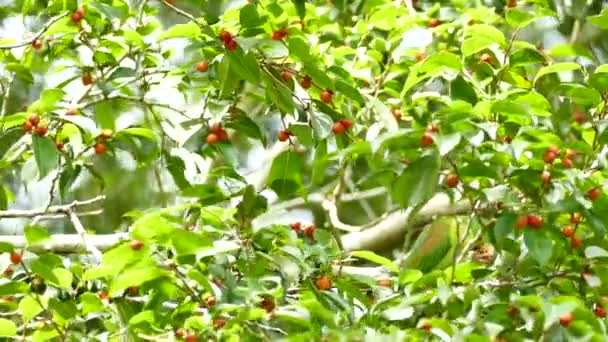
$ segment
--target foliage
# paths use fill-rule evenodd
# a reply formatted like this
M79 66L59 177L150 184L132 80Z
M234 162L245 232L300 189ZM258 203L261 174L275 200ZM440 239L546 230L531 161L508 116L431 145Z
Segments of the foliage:
M0 236L4 276L0 283L0 336L28 340L281 340L440 340L445 341L608 340L604 306L608 304L608 216L606 143L608 139L608 64L603 64L608 47L602 37L608 27L608 9L599 1L522 0L518 1L261 0L249 1L141 0L25 0L0 5L0 17L5 25L21 23L34 32L20 39L0 38L0 174L0 220L16 224L20 236Z

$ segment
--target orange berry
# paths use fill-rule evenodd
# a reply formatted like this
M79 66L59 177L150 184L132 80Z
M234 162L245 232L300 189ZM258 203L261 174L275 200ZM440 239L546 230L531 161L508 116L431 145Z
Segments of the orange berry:
M210 145L212 145L218 142L219 140L219 139L218 135L214 134L215 133L211 133L207 135L206 139L206 143Z
M224 42L225 43L232 40L232 36L229 32L225 31L222 31L220 34L220 40Z
M43 44L42 40L38 39L36 39L32 42L32 46L35 50L39 50L42 49L43 45Z
M339 122L335 122L332 127L332 130L335 135L340 135L344 133L346 129L343 124L342 122L338 121Z
M221 318L217 318L213 320L213 325L215 329L219 329L223 328L226 324L226 320Z
M144 244L142 241L138 240L132 240L129 242L129 246L131 249L136 251L141 249L142 247L143 249Z
M321 276L315 280L315 284L318 289L323 291L331 289L332 285L332 282L330 278L326 275L323 275Z
M61 141L56 141L55 145L56 145L57 150L62 151L64 147L64 143Z
M37 114L31 114L28 119L29 122L34 126L38 125L40 122L40 116Z
M209 129L211 133L213 133L217 134L221 131L223 130L223 129L220 123L213 123L215 124L211 125Z
M510 0L508 1L506 6L509 8L513 8L517 7L517 0Z
M582 242L580 239L573 237L571 239L571 246L573 249L577 249L581 246Z
M206 72L208 69L209 65L208 61L205 60L205 61L198 62L195 67L195 69L199 72Z
M551 179L551 173L547 170L543 170L543 171L541 174L541 180L544 185L550 184L549 183Z
M93 83L93 78L91 74L87 73L83 75L81 80L82 80L83 85L87 86Z
M574 150L570 149L566 149L565 156L566 158L571 159L575 158L576 156L576 152Z
M555 159L557 155L552 151L546 151L543 157L544 162L548 164L552 164Z
M99 155L102 154L106 153L107 149L105 144L101 143L96 143L94 147L95 153Z
M453 188L457 186L459 182L458 176L454 174L451 174L446 177L446 184L449 188Z
M347 130L351 128L353 124L351 120L346 118L343 118L338 121L344 126L344 128Z
M435 18L430 18L427 23L427 26L431 28L437 27L440 23L441 23L439 19Z
M575 111L573 115L574 120L579 124L583 124L586 120L586 116L584 112L579 111Z
M102 139L107 140L111 139L113 134L113 131L110 129L105 129L101 131L100 136Z
M229 140L229 137L227 133L227 132L223 129L219 131L217 135L219 140L219 141L224 142Z
M402 117L402 113L401 109L396 108L394 109L393 109L392 113L394 117L397 121L400 121Z
M23 130L27 133L29 133L33 131L34 126L30 121L26 121L23 126Z
M11 277L14 272L14 271L13 267L9 265L3 272L4 276L7 277Z
M602 191L598 188L594 188L590 190L589 190L586 195L592 201L598 201L601 196Z
M481 55L480 60L482 62L487 63L491 63L493 59L492 55L488 54L489 53L485 53Z
M185 334L185 332L183 328L178 328L175 332L175 336L178 338L183 338Z
M420 62L421 61L425 60L427 57L426 53L422 52L421 52L416 55L416 61Z
M41 124L36 127L36 132L39 136L43 137L47 134L48 130L47 126L43 124Z
M579 213L572 213L570 217L570 222L573 224L579 224L582 220L582 215Z
M71 109L66 110L65 115L68 116L76 115L77 113L77 109L73 108L69 108Z
M528 218L528 225L534 228L542 228L544 224L542 217L537 216L533 215L529 215Z
M322 102L327 103L331 103L332 101L333 96L333 92L329 90L324 90L321 94L320 98Z
M597 317L601 318L605 318L606 316L606 312L604 308L598 303L596 303L594 308L594 312Z
M431 133L427 132L425 132L422 137L421 140L421 146L423 147L427 147L433 144L433 137Z
M282 142L284 142L288 140L290 135L288 131L284 130L280 130L278 134L278 140Z
M304 76L306 77L303 77L300 83L303 89L309 89L312 85L312 81L310 77L308 76Z
M17 252L18 251L11 251L10 255L10 259L11 263L16 265L21 263L23 259L22 256L22 254Z
M281 74L281 76L285 82L289 82L291 80L292 76L292 74L288 71L283 71Z
M563 158L561 163L563 167L568 168L568 169L573 167L573 161L567 158Z
M568 326L574 319L574 317L572 313L568 312L569 313L562 314L559 318L560 324L563 326Z
M211 295L207 297L206 297L205 301L208 307L213 307L217 304L217 300L215 296Z
M314 232L316 229L315 225L313 224L309 224L311 225L307 225L304 229L304 232L305 236L312 240L314 240Z
M387 278L388 279L381 279L377 281L377 283L379 286L391 288L393 283L392 280Z
M301 229L301 223L299 222L293 222L295 223L291 223L290 226L292 229L293 230L297 233L299 233Z
M224 43L225 48L229 51L235 51L238 47L238 43L234 40L230 40Z
M575 229L574 228L570 226L567 226L562 229L562 233L567 237L572 237L574 235L575 231Z

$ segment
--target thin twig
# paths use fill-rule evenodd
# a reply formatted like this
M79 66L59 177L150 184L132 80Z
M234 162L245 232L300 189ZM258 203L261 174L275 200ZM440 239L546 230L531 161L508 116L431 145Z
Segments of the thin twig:
M69 11L62 14L52 18L46 23L44 27L40 30L31 38L22 42L10 45L0 45L0 49L12 49L22 47L31 44L41 37L52 25L69 14Z
M69 215L70 211L76 208L92 204L105 200L105 195L101 195L88 200L80 201L75 201L70 204L65 205L53 206L46 208L27 210L12 210L0 211L0 218L34 218L34 217L52 214L60 214Z
M68 212L72 224L77 232L81 237L84 244L86 248L91 255L95 263L95 264L99 265L101 263L103 256L102 252L94 245L90 243L86 231L76 213L71 209Z

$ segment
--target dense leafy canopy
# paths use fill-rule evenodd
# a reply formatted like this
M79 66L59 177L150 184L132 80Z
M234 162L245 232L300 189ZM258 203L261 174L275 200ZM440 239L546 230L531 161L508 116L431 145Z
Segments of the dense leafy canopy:
M608 301L608 212L607 181L608 45L608 9L601 1L521 0L468 1L310 0L197 1L193 0L22 0L0 4L0 91L0 222L3 277L0 281L0 336L28 340L278 340L438 340L443 341L608 340L605 310Z

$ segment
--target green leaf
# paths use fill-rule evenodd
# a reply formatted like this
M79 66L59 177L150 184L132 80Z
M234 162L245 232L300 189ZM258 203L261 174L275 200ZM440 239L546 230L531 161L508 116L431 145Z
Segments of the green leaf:
M264 24L265 21L261 18L258 13L255 5L251 4L247 4L241 8L240 13L240 20L241 26L245 28L252 27L256 27Z
M260 81L260 68L254 54L251 50L245 54L241 48L229 53L228 52L227 56L230 61L230 65L233 69L238 77L252 83L256 83Z
M27 226L24 231L25 236L27 241L29 245L34 245L41 242L48 240L50 237L47 230L44 228L40 226Z
M589 79L589 84L599 91L604 92L608 91L608 64L599 65Z
M21 313L21 317L24 322L29 322L32 318L36 317L39 313L43 311L43 309L33 296L38 296L36 295L26 295L19 303L19 310Z
M198 233L182 230L175 230L171 237L171 241L174 248L178 256L189 255L195 255L199 251L213 245L211 239L207 238L202 235Z
M309 125L302 123L291 123L288 129L290 133L297 137L299 143L305 146L310 147L314 147L315 141L313 135L313 129Z
M312 62L312 55L310 54L311 48L308 43L303 36L294 36L289 38L289 51L290 55L297 58L301 61L305 63Z
M436 154L431 154L420 158L411 163L397 179L393 185L392 196L399 205L404 208L417 206L424 203L434 195L439 176L440 164L440 157Z
M168 272L163 270L156 265L156 262L148 258L147 258L127 267L120 272L117 277L112 280L109 290L110 296L114 296L126 289L133 286L139 286L144 283L161 277L169 276Z
M282 198L299 191L302 185L302 162L299 155L292 151L285 151L273 160L272 167L267 182L270 188L273 190Z
M175 38L188 38L192 39L200 35L201 31L200 27L194 22L191 21L185 24L177 24L171 27L171 28L164 32L159 36L159 40L163 40Z
M76 305L73 301L69 300L60 301L56 298L49 298L49 307L53 312L54 315L58 315L65 321L75 317L78 313L78 309Z
M36 163L38 167L39 173L39 179L41 179L48 175L50 172L58 166L58 155L56 147L52 140L48 137L41 137L35 134L36 135L32 135L32 140L34 152Z
M31 263L31 271L53 285L59 287L66 289L71 288L72 278L72 273L66 269L58 266L61 266L62 262L60 258L54 255L47 254L41 256Z
M241 202L237 206L237 212L236 216L239 222L248 222L266 211L268 206L267 201L265 197L256 193L254 186L248 185L245 189Z
M587 17L587 20L594 25L595 25L605 30L608 29L608 8L604 8L598 15L592 16Z
M11 337L16 336L17 332L16 326L15 323L10 320L4 318L0 318L0 336L3 337Z
M544 265L549 261L553 253L553 241L548 235L544 229L525 229L524 234L524 242L528 250L528 252L539 264Z
M209 184L197 184L187 188L182 191L182 196L187 197L194 197L199 199L199 203L204 205L209 204L213 204L221 201L225 199L226 197L218 186Z
M331 134L331 130L333 125L333 121L331 117L324 113L315 111L311 114L310 119L311 125L314 131L315 138L318 140L322 140L326 138Z
M30 292L30 290L29 286L25 282L19 281L12 281L0 285L0 296L8 296L18 294L25 294Z
M336 90L340 92L351 100L355 101L360 104L358 105L364 106L365 102L362 96L357 89L347 82L341 79L337 79L335 83Z
M225 127L234 129L240 133L250 137L257 140L261 141L264 146L267 144L266 137L256 122L243 112L240 112L239 115L232 116L229 120L225 122Z
M531 12L521 10L516 8L512 8L506 11L505 18L508 24L515 28L523 28L531 23L535 20L539 18L530 13Z
M60 100L66 95L64 91L60 89L46 89L40 94L39 107L39 112L46 112L54 110L58 101Z
M370 251L357 251L349 253L354 257L366 260L383 266L387 268L396 273L400 272L399 271L399 267L393 262L389 259L376 254Z
M493 232L496 242L497 247L502 249L504 242L507 238L513 231L517 220L517 216L511 213L505 213L499 217L496 221Z
M90 292L84 292L79 298L82 305L82 314L85 315L89 314L89 313L101 311L105 309L105 306L99 298L98 296Z
M570 62L565 62L561 63L558 63L548 66L541 68L535 77L534 82L535 84L540 78L544 76L552 73L556 73L568 71L578 71L582 70L581 65L576 63Z
M133 225L133 230L131 234L134 239L146 242L164 242L168 241L170 236L176 228L171 222L162 217L160 213L152 213L139 218Z
M301 20L303 20L305 17L306 13L305 4L305 0L292 0L292 4L293 3L297 13Z
M461 48L462 51L465 56L469 56L485 49L495 44L500 45L498 46L503 47L507 44L503 33L494 26L483 24L468 26L465 30L465 37L467 37L464 41Z

